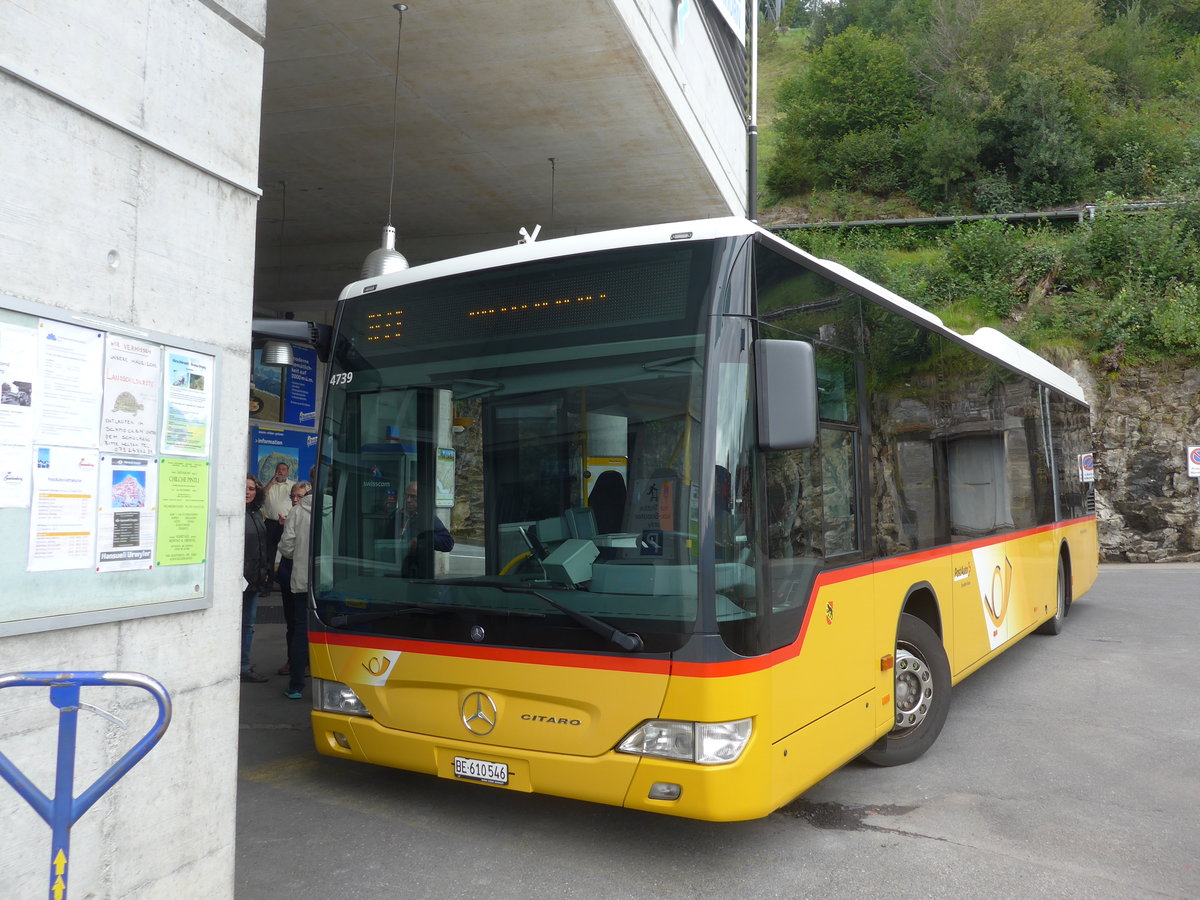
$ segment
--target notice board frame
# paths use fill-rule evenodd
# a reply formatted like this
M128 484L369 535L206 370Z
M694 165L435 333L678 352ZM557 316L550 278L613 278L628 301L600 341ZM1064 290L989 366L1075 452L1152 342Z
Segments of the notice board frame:
M152 455L157 466L162 460L203 462L207 477L203 526L204 540L203 559L198 562L119 571L97 571L96 567L54 571L27 571L32 507L0 507L0 570L4 570L4 590L0 592L0 637L43 632L210 608L213 604L214 569L211 562L217 531L216 498L222 470L217 461L220 438L219 402L225 351L211 344L27 300L0 291L0 325L37 328L41 320L79 327L159 346L161 357L157 441L168 418L166 380L170 349L212 360L208 375L211 387L206 453L184 459L184 454L163 453L158 445Z

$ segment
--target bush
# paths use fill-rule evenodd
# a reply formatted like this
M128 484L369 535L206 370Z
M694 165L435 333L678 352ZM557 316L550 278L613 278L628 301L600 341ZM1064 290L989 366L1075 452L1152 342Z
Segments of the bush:
M1103 189L1134 198L1153 197L1170 182L1179 178L1188 164L1190 156L1187 138L1177 122L1171 117L1152 109L1131 109L1124 109L1117 115L1102 120L1095 137L1096 161L1100 184Z
M765 187L775 198L780 199L796 195L811 189L820 180L821 174L816 164L815 155L809 142L802 138L793 137L783 140L767 167L764 180Z
M1194 278L1197 272L1197 246L1194 233L1169 210L1151 210L1143 212L1101 211L1086 227L1077 250L1076 262L1083 275L1114 281L1139 281L1162 288L1174 280L1188 281Z
M1162 350L1168 353L1187 353L1196 354L1200 349L1200 285L1190 283L1173 285L1165 297L1155 305L1151 318L1154 333Z
M1011 184L1003 165L995 172L988 173L976 179L972 187L972 192L975 208L983 213L1007 213L1018 209L1019 205Z
M898 141L896 130L889 128L877 128L848 133L827 149L820 165L827 181L878 196L885 196L898 191L902 185L899 168Z
M985 219L972 222L955 224L940 243L946 249L948 264L965 275L977 279L1010 278L1015 275L1017 261L1021 252L1022 236L1017 229L998 219Z

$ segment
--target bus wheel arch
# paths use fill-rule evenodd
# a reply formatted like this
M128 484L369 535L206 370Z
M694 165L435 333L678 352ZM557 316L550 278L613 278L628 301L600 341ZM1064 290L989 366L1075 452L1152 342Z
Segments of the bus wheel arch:
M894 663L895 679L893 697L894 727L863 754L863 758L876 765L885 766L901 765L917 759L935 742L947 718L951 692L951 675L947 656L940 635L922 618L907 611L901 614L897 630Z

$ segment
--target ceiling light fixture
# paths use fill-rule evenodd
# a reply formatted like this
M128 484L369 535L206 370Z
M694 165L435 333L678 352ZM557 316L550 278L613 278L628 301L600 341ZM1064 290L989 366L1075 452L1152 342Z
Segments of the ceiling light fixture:
M370 252L363 263L360 278L369 278L404 270L410 267L407 259L395 249L396 233L392 220L398 127L399 75L400 63L400 40L404 13L408 8L406 4L397 3L392 6L398 13L398 24L396 48L396 61L393 100L393 127L389 195L388 218L387 225L383 228L382 246Z
M293 352L291 344L281 340L267 340L264 344L261 354L261 363L265 365L280 366L286 367L294 364Z

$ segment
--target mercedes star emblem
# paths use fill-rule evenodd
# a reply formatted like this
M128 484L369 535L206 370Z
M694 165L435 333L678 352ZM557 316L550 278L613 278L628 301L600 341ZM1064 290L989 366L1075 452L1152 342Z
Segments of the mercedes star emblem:
M477 736L485 736L491 733L497 722L497 707L493 700L486 694L478 690L467 695L463 702L461 709L462 721L467 730Z

